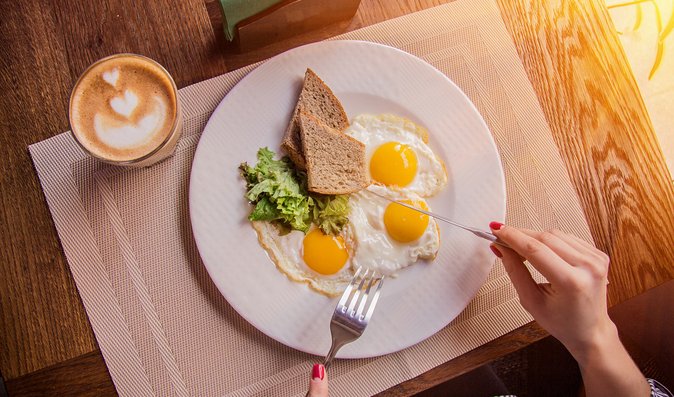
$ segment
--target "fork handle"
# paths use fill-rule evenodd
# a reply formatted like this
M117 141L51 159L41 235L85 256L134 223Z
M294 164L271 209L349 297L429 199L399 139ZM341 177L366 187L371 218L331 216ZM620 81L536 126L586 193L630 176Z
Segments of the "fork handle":
M340 348L346 344L346 342L337 343L335 339L336 338L333 338L331 347L324 361L324 365L325 369L329 368L337 352ZM305 397L309 397L309 392L305 395Z
M336 354L340 348L346 344L346 342L338 342L333 338L331 347L325 359L323 364L326 369L329 368Z

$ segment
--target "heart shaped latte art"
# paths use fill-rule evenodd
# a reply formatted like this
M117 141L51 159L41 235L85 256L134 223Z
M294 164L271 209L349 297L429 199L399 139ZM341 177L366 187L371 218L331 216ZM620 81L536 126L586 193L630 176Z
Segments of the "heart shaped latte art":
M155 96L149 99L152 103L147 114L140 117L138 121L134 122L129 121L125 122L120 121L100 113L96 114L94 118L94 129L99 140L111 148L116 148L120 149L133 147L141 144L145 142L160 130L166 118L167 112L167 107L164 101L160 98ZM124 105L128 105L127 100ZM123 100L120 98L113 98L118 99Z
M135 93L129 90L125 90L123 97L115 97L110 100L110 105L115 112L127 118L128 119L138 105L138 98Z
M102 78L109 84L114 87L115 87L117 82L119 78L119 68L115 68L110 71L107 71L102 74Z

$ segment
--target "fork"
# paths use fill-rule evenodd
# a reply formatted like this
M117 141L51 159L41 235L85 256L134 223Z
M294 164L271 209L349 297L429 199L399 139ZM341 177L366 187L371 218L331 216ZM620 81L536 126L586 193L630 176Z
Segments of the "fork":
M359 267L350 283L346 288L336 307L331 320L330 327L332 339L332 344L324 362L324 367L329 368L336 354L341 347L359 338L363 333L371 318L378 300L385 276L378 277L376 273L368 269L361 275L362 267Z

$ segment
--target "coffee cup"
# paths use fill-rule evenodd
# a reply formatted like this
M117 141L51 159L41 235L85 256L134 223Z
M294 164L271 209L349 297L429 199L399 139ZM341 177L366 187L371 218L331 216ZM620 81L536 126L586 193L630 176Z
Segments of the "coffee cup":
M86 153L106 163L122 166L133 167L148 166L166 158L173 153L182 131L182 119L176 85L169 73L158 63L151 59L140 55L124 53L110 56L93 63L79 78L72 91L69 107L69 117L72 134L77 142Z

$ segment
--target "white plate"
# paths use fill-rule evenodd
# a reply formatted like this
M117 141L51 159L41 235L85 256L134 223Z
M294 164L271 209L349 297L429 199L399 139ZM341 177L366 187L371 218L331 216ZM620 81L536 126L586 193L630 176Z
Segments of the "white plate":
M232 89L213 113L203 133L194 157L189 193L191 223L201 257L213 281L230 304L248 321L271 338L302 351L319 355L326 355L330 344L329 323L336 301L314 292L305 285L292 282L277 270L257 241L255 233L246 218L251 209L244 197L244 183L237 170L242 160L254 164L258 148L266 146L279 153L281 140L300 91L305 69L309 66L329 85L343 104L350 119L361 113L392 113L406 117L429 129L431 147L445 161L449 175L449 185L442 193L429 200L432 210L468 225L487 228L489 220L503 220L505 209L504 178L496 147L485 123L465 94L442 73L417 57L387 46L360 41L328 41L300 47L274 57L251 72ZM420 342L443 328L462 311L486 279L493 262L487 243L464 231L441 224L441 247L437 259L431 263L421 262L402 271L396 279L387 279L371 323L360 339L342 349L337 357L362 358L391 353Z

